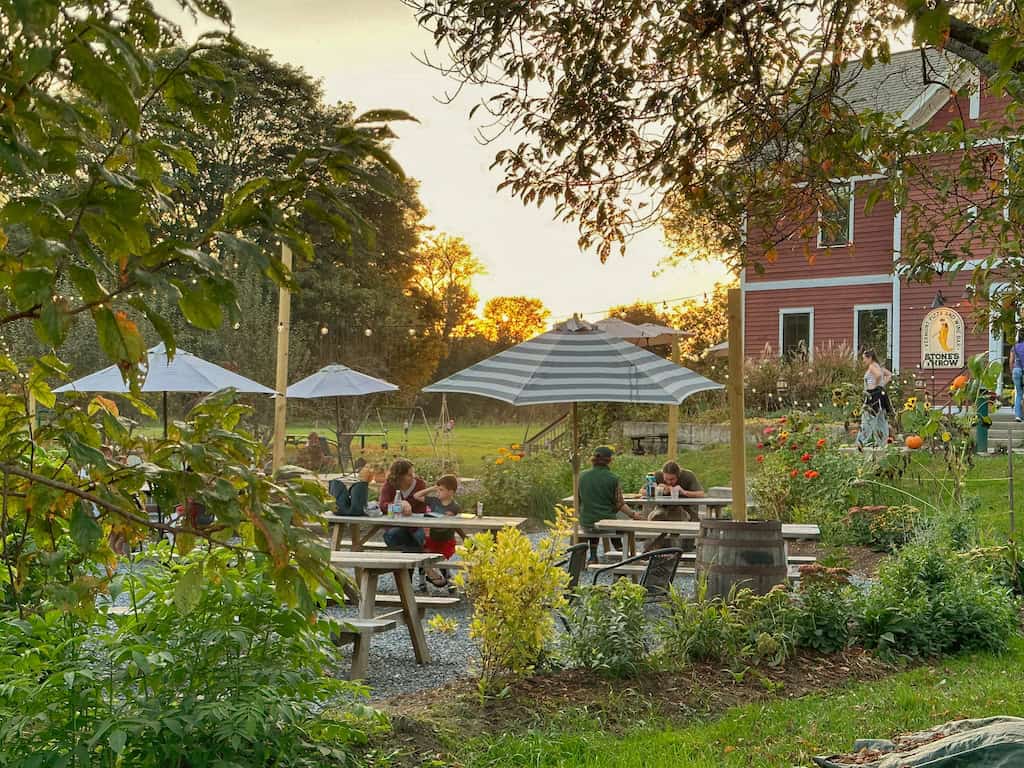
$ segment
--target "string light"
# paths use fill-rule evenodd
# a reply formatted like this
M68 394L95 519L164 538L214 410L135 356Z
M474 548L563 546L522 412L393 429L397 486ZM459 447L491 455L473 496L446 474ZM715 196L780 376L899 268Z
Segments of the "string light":
M372 337L373 333L372 329L368 328L367 327L364 331L364 335L367 337Z
M320 334L321 336L325 336L328 334L329 330L328 330L327 326L322 326L320 329Z

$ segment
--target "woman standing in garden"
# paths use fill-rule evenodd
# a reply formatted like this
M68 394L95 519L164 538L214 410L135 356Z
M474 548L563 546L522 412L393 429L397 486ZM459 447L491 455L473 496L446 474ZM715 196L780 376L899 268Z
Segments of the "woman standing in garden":
M889 437L889 427L888 416L891 406L884 387L892 380L892 373L881 365L873 349L865 349L861 355L866 368L864 376L864 401L862 407L861 426L855 442L859 450L865 445L873 444L879 447L886 447Z
M1015 393L1013 410L1016 422L1024 422L1024 408L1022 408L1022 398L1024 398L1024 365L1024 331L1019 331L1015 342L1010 351L1010 369Z

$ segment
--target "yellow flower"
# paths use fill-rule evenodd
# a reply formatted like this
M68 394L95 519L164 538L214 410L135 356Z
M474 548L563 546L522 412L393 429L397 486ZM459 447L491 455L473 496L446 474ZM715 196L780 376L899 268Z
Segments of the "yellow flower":
M518 454L513 454L509 456L509 459L514 462L519 462L522 458L522 456Z
M504 455L508 453L508 449L503 447L502 447L498 449L498 453L502 455Z
M521 445L517 443L513 443L511 446L512 451L513 450L519 450L521 447Z
M903 407L903 411L910 411L915 409L917 404L917 399L914 395L908 398Z
M505 459L503 458L498 458L494 461L496 465L501 465L504 463Z
M946 431L942 433L941 437L943 442L948 442L951 440L951 436L950 432Z
M778 437L781 442L785 442L789 437L790 433L787 431L784 431L780 432Z

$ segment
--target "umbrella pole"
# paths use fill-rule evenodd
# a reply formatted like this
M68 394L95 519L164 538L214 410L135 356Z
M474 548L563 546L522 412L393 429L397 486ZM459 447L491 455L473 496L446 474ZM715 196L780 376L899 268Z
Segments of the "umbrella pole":
M678 443L679 409L679 404L674 403L669 406L667 436L668 434L667 457L670 461L677 459ZM671 359L676 365L680 365L680 353L678 337L673 338Z
M574 510L577 520L577 524L573 531L572 544L578 543L578 524L580 504L579 489L580 462L579 455L579 434L578 411L578 404L574 401L572 404L571 423L572 440L571 453L571 458L573 477L573 498Z
M341 431L341 418L340 397L335 396L334 400L335 404L335 427L337 451L339 470L344 471L342 454Z
M162 404L163 426L163 436L165 440L168 438L168 395L167 391L162 391Z

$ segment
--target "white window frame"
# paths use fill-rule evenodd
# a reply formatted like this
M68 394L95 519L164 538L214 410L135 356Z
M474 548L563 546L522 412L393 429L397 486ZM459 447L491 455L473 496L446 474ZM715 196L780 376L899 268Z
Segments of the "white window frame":
M821 208L819 207L817 213L817 248L820 249L849 247L854 242L854 233L855 225L854 221L855 203L855 181L852 179L836 179L829 182L836 186L847 185L849 189L849 201L847 242L840 244L827 245L822 243Z
M814 306L809 307L779 308L778 333L778 349L780 358L784 355L783 338L783 324L785 316L795 314L808 314L809 316L808 360L813 360L814 354Z
M981 92L981 82L980 71L976 69L971 74L969 108L969 119L978 120L980 116Z
M890 366L892 365L893 357L893 348L892 305L887 303L878 303L874 304L864 304L854 305L853 310L853 350L855 355L859 355L861 348L859 333L858 313L862 311L870 311L885 310L887 314L887 334L885 356Z

